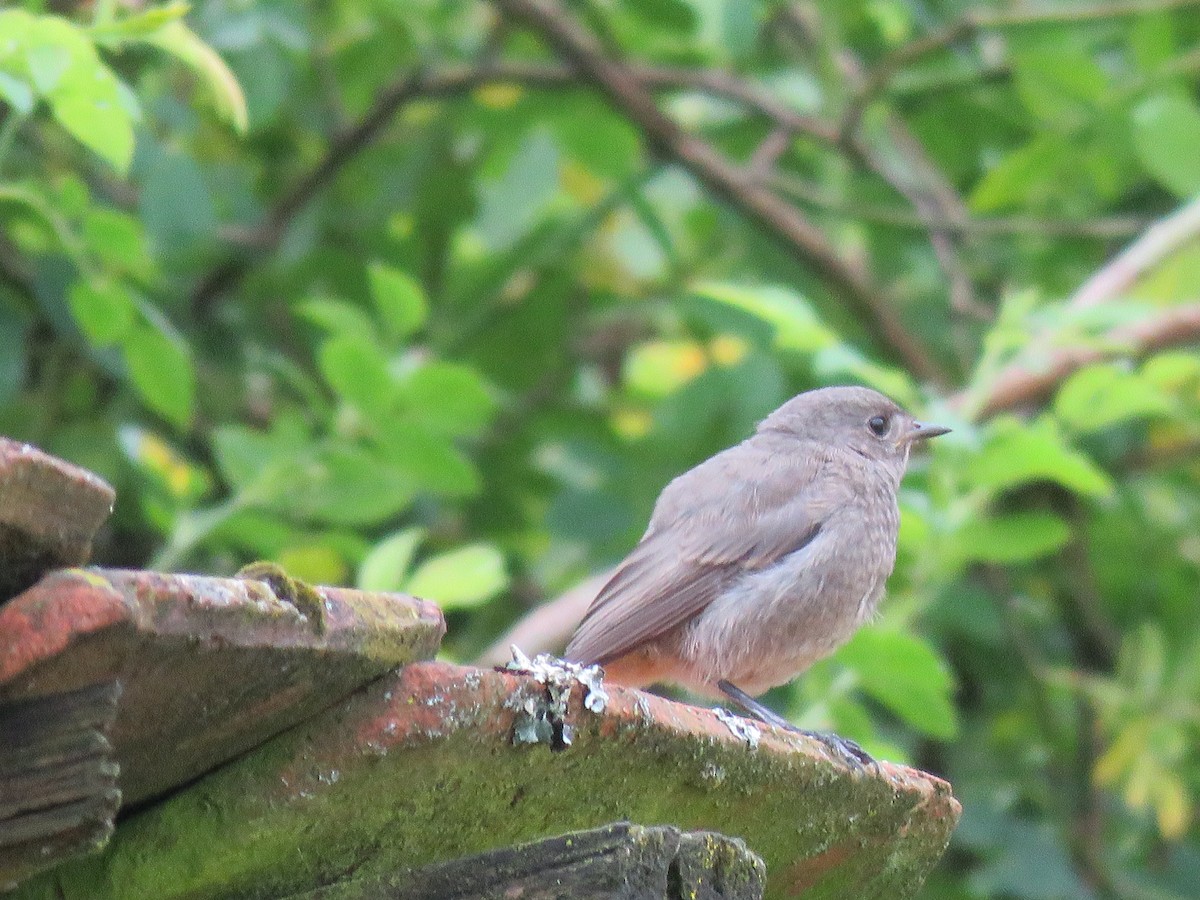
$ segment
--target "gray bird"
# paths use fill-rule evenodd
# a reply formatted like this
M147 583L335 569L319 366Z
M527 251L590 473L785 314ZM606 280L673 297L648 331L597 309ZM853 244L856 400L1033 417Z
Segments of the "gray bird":
M646 533L592 602L566 651L567 660L604 666L606 680L631 687L672 682L707 697L725 694L751 713L773 724L792 726L751 698L788 681L842 644L874 614L894 564L899 520L897 492L913 443L949 432L948 428L920 423L879 392L860 387L829 387L799 394L769 415L749 439L714 456L674 479L659 495ZM836 741L858 759L869 759L853 743Z

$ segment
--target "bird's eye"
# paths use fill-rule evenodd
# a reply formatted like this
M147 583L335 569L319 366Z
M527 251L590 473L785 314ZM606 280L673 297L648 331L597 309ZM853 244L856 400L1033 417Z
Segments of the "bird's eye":
M882 416L875 416L868 420L868 426L875 435L881 437L887 432L888 426L888 421L886 417Z

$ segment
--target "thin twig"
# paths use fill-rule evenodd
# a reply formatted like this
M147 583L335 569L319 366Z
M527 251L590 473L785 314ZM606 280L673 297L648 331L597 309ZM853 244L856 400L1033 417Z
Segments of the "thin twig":
M992 311L977 300L968 267L961 256L956 239L963 235L938 227L937 222L966 220L970 212L951 182L934 162L904 121L890 112L879 129L860 134L856 130L842 130L842 144L856 161L876 174L911 204L925 222L925 228L936 259L948 281L950 305L955 311L982 319L990 318ZM867 80L867 69L861 58L841 42L831 49L819 6L813 2L802 9L794 5L783 8L785 17L796 31L825 52L834 63L853 98Z
M756 178L769 178L770 174L774 171L779 160L788 149L794 136L790 130L782 127L776 127L760 143L756 148L748 164L748 169Z
M859 261L840 255L825 235L791 206L713 149L708 143L688 133L658 108L649 92L636 80L625 66L601 53L593 37L557 6L536 0L495 0L506 13L535 29L544 40L597 86L621 112L639 128L652 151L679 163L714 193L766 230L812 267L851 306L864 325L891 356L900 360L919 378L944 385L947 379L925 350L898 317L890 301Z
M435 72L410 72L385 88L365 115L350 128L334 137L322 158L276 202L260 225L236 231L239 246L263 252L277 247L292 219L358 154L376 140L400 109L416 98L456 96L488 84L514 82L530 88L567 88L583 86L578 73L571 67L558 64L493 61L480 66L459 66ZM778 128L835 147L838 139L837 125L796 112L762 88L718 70L695 70L661 66L630 69L636 80L653 90L695 90L732 100L769 119ZM192 309L200 314L217 296L232 289L246 274L253 262L252 256L243 254L219 264L200 280L192 295Z
M1055 219L1024 216L996 217L971 217L964 219L931 219L902 207L848 201L837 197L812 183L786 172L776 171L767 176L772 184L801 202L835 215L910 230L926 231L931 227L954 234L1093 238L1099 240L1126 238L1143 232L1153 221L1146 216L1116 216L1082 220Z

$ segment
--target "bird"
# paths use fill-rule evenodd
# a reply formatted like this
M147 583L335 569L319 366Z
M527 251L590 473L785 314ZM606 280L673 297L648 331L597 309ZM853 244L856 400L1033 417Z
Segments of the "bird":
M895 560L899 518L897 493L913 445L949 432L947 427L919 422L887 396L862 386L834 386L799 393L762 420L751 437L715 455L673 479L658 496L646 532L592 601L564 653L569 662L601 665L606 682L633 688L672 683L703 697L726 697L759 719L795 731L800 730L753 698L790 680L848 640L860 626L874 617ZM807 732L857 760L871 760L855 743L823 733Z

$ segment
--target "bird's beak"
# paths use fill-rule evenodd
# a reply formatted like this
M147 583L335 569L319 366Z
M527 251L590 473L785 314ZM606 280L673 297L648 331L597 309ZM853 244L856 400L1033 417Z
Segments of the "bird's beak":
M907 443L911 444L918 441L922 441L949 433L952 429L948 427L916 421L914 421L906 436Z

